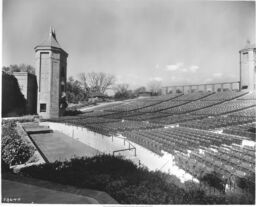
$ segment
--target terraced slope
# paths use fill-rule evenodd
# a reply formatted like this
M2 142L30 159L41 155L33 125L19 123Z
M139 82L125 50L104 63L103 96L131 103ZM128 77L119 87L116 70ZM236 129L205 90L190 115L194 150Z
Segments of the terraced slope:
M54 121L83 126L95 132L109 136L121 134L129 140L146 148L161 157L164 150L173 155L178 166L196 177L200 176L208 172L215 171L221 173L224 177L232 180L235 177L242 177L249 176L254 173L255 162L252 158L255 153L255 136L256 106L255 92L243 92L227 91L218 93L195 93L177 96L159 97L159 99L148 98L143 100L136 100L125 105L121 105L111 111L105 111L89 113L76 117L72 117L62 118Z

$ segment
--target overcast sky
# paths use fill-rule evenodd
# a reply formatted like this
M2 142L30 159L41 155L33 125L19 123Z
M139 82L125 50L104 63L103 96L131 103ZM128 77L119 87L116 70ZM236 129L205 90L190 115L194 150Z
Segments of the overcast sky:
M63 49L69 53L68 62L68 76L77 77L77 73L94 71L114 74L117 78L117 83L129 83L132 88L145 85L151 80L157 80L162 81L162 85L209 83L225 81L239 81L239 50L245 46L248 39L255 43L255 2L224 2L216 1L198 2L184 1L179 3L169 0L17 0L3 0L3 65L26 63L34 66L34 47L48 37L50 25L54 27L59 42Z

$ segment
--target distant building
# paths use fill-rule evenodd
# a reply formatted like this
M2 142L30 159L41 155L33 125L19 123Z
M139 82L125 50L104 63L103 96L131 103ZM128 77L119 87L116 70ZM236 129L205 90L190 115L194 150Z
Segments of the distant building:
M17 80L20 88L20 90L26 100L26 113L29 114L36 114L37 93L37 87L36 76L27 72L13 72L13 74Z
M250 44L250 42L248 42L245 48L239 51L240 55L240 79L241 89L256 90L256 45L254 44Z
M63 50L58 43L54 29L50 29L50 31L48 39L35 47L36 59L36 72L38 87L38 92L37 111L39 115L43 118L57 118L63 114L67 105L66 102L66 93L67 65L67 61L68 53Z
M161 88L162 94L166 94L170 93L171 90L173 94L174 93L178 93L177 92L176 88L181 88L183 93L185 94L199 91L199 86L205 88L200 90L205 92L209 91L216 92L220 92L229 90L234 91L246 90L251 91L255 91L256 89L256 44L251 44L248 40L247 44L243 50L242 48L239 52L240 56L240 68L239 81L216 83L194 84L192 85L166 86ZM209 87L211 87L210 91Z

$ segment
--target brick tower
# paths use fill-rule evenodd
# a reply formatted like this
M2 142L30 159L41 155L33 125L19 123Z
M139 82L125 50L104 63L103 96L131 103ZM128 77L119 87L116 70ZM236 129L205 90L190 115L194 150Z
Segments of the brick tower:
M57 118L63 114L67 105L66 102L66 81L67 59L68 55L60 46L56 38L56 35L54 29L50 28L49 38L34 48L35 52L36 60L36 72L38 88L37 112L42 118Z

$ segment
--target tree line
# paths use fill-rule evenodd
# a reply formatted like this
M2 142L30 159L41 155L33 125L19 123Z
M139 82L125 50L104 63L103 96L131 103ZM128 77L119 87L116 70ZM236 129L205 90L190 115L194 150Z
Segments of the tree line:
M140 93L148 92L152 95L161 95L161 82L157 81L152 81L148 83L147 87L143 86L139 87L134 90L130 89L130 85L126 83L116 84L116 77L110 74L102 72L93 72L83 73L85 72L78 74L78 78L76 80L72 75L67 79L66 90L66 95L68 103L77 103L87 101L91 98L97 97L104 98L108 97L106 94L107 90L111 89L115 93L111 98L118 99L126 99L138 97ZM18 65L14 63L13 65L7 66L2 67L2 71L10 75L14 72L27 72L35 75L35 69L32 65L22 64Z
M33 66L25 64L21 64L17 65L18 64L14 64L9 66L4 66L2 67L2 71L6 73L11 74L14 72L27 72L31 74L35 74L35 68Z
M87 73L80 73L76 81L73 76L69 77L67 81L66 94L67 92L67 101L70 103L76 103L86 101L90 98L94 98L95 96L104 98L108 97L105 92L110 89L114 92L113 99L126 99L138 97L140 93L148 92L152 95L161 95L161 83L155 81L151 81L148 85L148 89L144 86L139 87L133 90L130 88L129 84L125 83L120 84L116 84L116 79L114 75L109 74L101 72L98 73L94 72Z

